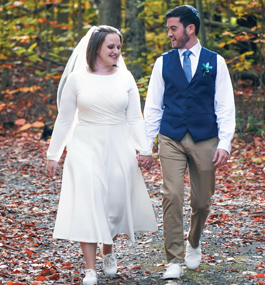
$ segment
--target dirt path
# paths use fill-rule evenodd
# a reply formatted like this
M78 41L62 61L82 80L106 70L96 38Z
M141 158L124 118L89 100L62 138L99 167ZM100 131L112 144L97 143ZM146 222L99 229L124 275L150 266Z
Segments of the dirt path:
M253 146L238 142L234 143L232 156L228 166L218 171L216 193L214 197L211 213L202 238L203 261L198 271L185 270L184 276L180 280L163 281L161 277L164 270L166 261L163 249L163 231L160 186L161 188L161 176L158 159L152 173L143 172L156 215L159 231L155 233L141 234L136 235L136 242L132 243L123 235L119 236L115 244L115 252L119 264L117 278L105 279L102 270L102 261L100 253L97 258L97 270L99 274L99 284L257 284L265 284L265 236L264 215L265 209L264 170L265 151L264 142L257 140ZM43 141L38 141L38 137L29 135L27 137L13 138L0 138L0 284L82 284L84 263L82 254L77 243L64 241L52 240L52 233L59 197L62 162L60 164L59 176L52 180L47 177L45 171L45 160L48 143ZM186 177L186 191L184 207L185 237L187 233L190 211L188 199L188 181Z

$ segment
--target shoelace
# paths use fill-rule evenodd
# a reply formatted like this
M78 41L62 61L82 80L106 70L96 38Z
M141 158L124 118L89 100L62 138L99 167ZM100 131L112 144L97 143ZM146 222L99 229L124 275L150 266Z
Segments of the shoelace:
M96 276L96 274L94 270L92 269L87 269L85 270L86 276L87 277L92 277Z
M112 266L116 264L116 261L114 255L111 253L110 253L104 256L104 265L107 266Z
M168 269L176 268L177 267L178 269L179 265L180 264L173 263L169 263L167 266Z
M108 267L114 266L116 263L116 262L115 258L113 254L106 254L108 255L104 256L104 265Z

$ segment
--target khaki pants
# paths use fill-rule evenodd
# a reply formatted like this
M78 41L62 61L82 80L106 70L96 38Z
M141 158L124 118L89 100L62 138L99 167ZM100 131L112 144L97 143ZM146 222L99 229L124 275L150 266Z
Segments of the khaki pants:
M213 165L212 161L215 153L218 142L217 137L195 143L188 131L180 142L160 134L159 137L159 152L162 169L163 183L162 190L163 202L162 200L163 210L164 236L165 249L168 262L182 263L184 258L183 216L184 184L184 177L186 169L188 166L190 181L190 203L192 210L190 220L190 227L188 239L192 247L198 247L203 228L209 213L210 199L214 193L215 183L215 173L216 169Z

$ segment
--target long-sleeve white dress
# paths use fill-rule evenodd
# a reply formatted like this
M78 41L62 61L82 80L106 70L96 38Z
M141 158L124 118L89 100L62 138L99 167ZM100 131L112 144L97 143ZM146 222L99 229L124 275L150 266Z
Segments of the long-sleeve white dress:
M86 69L74 70L70 75L63 90L60 109L55 125L47 155L48 159L59 161L64 148L77 110L78 110L78 122L74 130L72 138L67 146L67 153L64 165L61 194L54 231L54 238L58 238L91 243L101 242L107 244L112 244L114 236L120 233L128 234L131 240L134 241L134 232L139 231L156 231L157 227L152 205L140 170L137 164L135 149L144 155L150 154L150 151L140 107L139 93L133 77L129 71L124 69L116 71L113 75L95 75Z

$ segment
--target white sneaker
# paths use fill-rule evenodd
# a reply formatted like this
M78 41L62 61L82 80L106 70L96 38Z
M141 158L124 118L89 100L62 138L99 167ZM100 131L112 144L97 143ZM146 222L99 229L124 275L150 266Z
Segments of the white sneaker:
M169 279L180 278L183 274L183 269L181 265L182 264L176 263L170 263L166 266L168 267L166 271L163 275L163 279Z
M83 285L93 285L97 284L97 274L95 270L91 269L87 269L85 270L86 276L83 280Z
M201 251L201 243L197 248L193 248L190 244L188 240L187 239L186 250L185 263L187 268L191 270L197 269L199 266L200 265L202 256Z
M111 254L103 255L103 270L105 275L110 277L114 277L116 275L117 271L117 262L115 257L113 253L109 253Z

